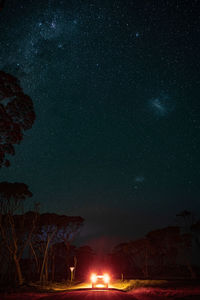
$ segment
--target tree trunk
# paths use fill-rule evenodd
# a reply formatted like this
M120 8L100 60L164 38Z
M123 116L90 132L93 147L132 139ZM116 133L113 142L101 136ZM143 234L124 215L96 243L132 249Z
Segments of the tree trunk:
M48 240L45 250L43 261L41 270L40 275L40 284L42 282L44 278L44 273L43 275L44 271L45 265L47 257L48 246L49 244L49 240Z
M23 284L23 280L20 264L18 259L15 254L13 258L14 260L16 269L18 280L19 285L22 285Z
M52 258L52 279L51 277L52 283L54 281L55 277L55 255L53 255Z
M147 279L149 275L148 272L148 250L146 246L145 253L145 276Z
M47 270L47 261L48 251L49 245L53 237L56 232L56 230L49 236L48 236L47 240L47 244L46 244L44 256L41 270L40 275L40 281L41 283L43 279L43 275L45 268L46 265L46 272Z
M196 275L188 259L186 259L186 264L191 276L191 279L196 279Z
M73 276L73 280L75 280L75 276L77 263L77 258L78 257L74 256L74 267Z
M48 256L47 256L45 264L45 281L48 282Z

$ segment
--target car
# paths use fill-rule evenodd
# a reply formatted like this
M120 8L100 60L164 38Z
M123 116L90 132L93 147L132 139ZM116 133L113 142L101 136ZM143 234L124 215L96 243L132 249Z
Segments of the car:
M104 288L108 289L108 285L110 281L110 276L108 274L98 275L94 273L91 276L92 288L97 288L99 289Z

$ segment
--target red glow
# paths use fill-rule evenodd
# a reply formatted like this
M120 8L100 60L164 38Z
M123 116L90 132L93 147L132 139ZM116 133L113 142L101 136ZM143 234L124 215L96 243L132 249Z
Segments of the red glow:
M105 273L102 275L98 275L94 273L92 273L90 278L92 283L92 288L104 288L102 287L108 288L108 284L110 281L110 276L106 273Z

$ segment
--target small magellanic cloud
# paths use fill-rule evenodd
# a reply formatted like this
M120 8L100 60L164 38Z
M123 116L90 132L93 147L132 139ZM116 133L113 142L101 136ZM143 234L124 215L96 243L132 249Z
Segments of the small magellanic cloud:
M136 184L137 183L143 183L145 180L144 176L140 175L138 176L136 176L134 180Z

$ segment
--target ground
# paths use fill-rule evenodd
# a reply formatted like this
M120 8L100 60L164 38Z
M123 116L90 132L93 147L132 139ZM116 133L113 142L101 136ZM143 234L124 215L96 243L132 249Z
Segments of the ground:
M127 299L138 300L200 300L200 285L198 282L184 281L179 282L177 281L158 281L131 280L122 282L119 281L114 283L109 290L93 290L90 288L90 284L78 284L66 288L66 284L49 285L42 289L36 288L34 292L30 287L22 290L9 293L5 292L0 294L0 300L62 300L66 299L77 300L88 300L92 299L99 300L103 299L107 300L111 299L116 300L129 300Z

